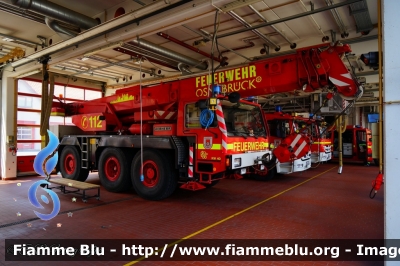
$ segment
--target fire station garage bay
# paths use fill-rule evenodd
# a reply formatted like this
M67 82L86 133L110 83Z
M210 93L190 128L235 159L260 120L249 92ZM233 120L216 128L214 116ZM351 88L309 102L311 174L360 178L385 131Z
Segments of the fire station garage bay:
M135 264L174 265L288 264L345 265L399 265L400 257L400 196L399 159L400 113L398 32L400 28L397 18L400 2L392 0L193 0L0 0L0 139L0 265L131 265Z

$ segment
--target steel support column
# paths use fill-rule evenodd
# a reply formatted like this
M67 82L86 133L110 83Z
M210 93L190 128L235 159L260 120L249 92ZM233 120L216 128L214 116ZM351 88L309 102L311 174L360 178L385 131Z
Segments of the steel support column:
M382 40L383 59L383 82L384 86L383 111L383 144L384 173L385 213L385 239L400 239L400 204L400 180L399 169L400 157L399 153L400 149L400 143L398 139L400 135L400 125L398 116L400 112L400 92L399 88L400 80L399 70L400 66L400 52L398 45L400 42L400 35L392 33L400 32L400 25L398 22L398 11L400 8L400 1L393 1L383 0L378 2L382 2L382 32L388 35ZM398 265L397 261L386 261L386 265Z

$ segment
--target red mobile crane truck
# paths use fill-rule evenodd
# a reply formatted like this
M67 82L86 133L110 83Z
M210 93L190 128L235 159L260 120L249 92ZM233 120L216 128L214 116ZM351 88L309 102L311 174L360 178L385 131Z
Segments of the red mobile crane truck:
M328 88L336 91L347 97L355 97L361 89L353 79L340 58L345 53L351 51L349 45L333 44L300 49L293 53L252 62L245 66L224 70L214 73L214 81L222 87L222 93L230 97L210 93L211 75L193 77L146 87L136 86L117 90L114 95L98 99L64 104L60 102L53 104L53 108L63 109L66 116L72 116L72 123L88 134L64 136L60 142L58 167L63 177L81 181L86 181L89 171L98 170L101 183L107 190L116 192L127 189L132 186L140 197L152 200L159 200L170 196L180 182L183 188L195 189L213 185L230 174L248 174L258 177L273 174L269 169L273 168L275 155L281 162L294 157L293 146L284 145L274 149L274 155L270 152L266 127L262 111L258 104L238 100L234 92L240 93L241 97L261 95L300 90L311 92L321 88Z

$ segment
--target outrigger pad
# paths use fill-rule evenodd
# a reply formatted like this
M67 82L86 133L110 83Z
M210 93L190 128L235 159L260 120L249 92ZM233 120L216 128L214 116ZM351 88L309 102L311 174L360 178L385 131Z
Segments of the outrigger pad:
M181 186L180 188L194 191L203 189L207 188L205 186L195 181L190 181L186 183Z
M242 179L243 177L243 176L237 173L233 173L231 174L226 174L226 178L229 179L237 179L235 180L239 179Z

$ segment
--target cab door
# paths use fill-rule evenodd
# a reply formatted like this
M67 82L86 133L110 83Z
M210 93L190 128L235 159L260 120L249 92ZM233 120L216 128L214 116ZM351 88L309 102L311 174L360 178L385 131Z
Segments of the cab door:
M365 130L357 130L356 135L356 145L358 156L357 156L359 160L366 162L367 162L368 147L367 146L367 135Z

